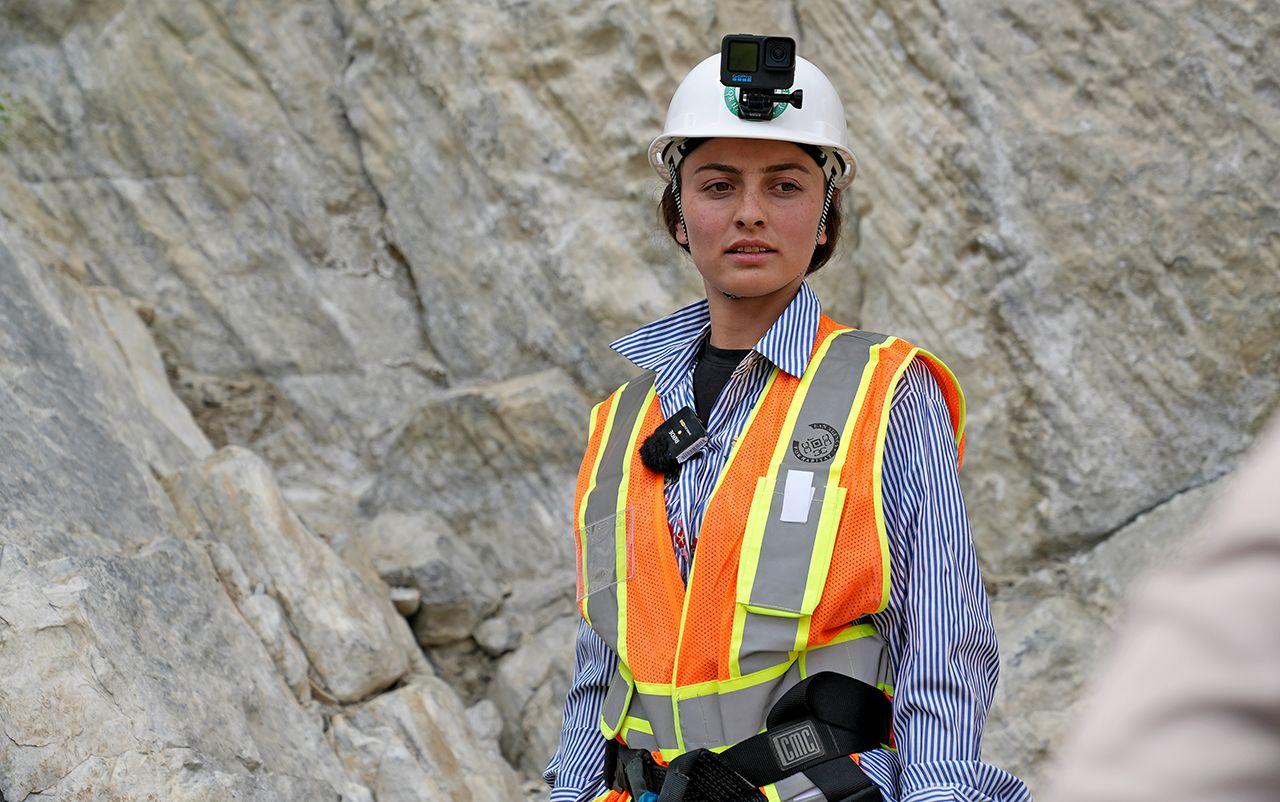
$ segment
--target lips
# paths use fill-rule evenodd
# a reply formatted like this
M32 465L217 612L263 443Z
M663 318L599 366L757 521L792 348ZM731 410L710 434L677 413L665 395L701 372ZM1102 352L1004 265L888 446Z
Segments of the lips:
M725 252L728 253L742 253L751 254L776 252L770 243L756 239L745 239L734 242Z

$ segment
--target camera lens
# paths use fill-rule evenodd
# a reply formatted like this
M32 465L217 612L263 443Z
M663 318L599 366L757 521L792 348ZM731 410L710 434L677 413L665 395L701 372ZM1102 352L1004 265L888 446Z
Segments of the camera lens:
M765 67L775 69L786 69L792 67L794 63L794 45L787 39L773 39L767 43L765 51Z

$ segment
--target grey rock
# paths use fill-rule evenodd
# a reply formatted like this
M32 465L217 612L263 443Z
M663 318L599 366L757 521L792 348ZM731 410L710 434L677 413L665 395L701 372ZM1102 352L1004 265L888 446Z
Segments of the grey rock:
M300 701L306 702L310 697L310 686L308 678L309 663L303 649L289 629L288 619L276 599L264 593L255 593L239 601L238 608L259 636L286 683Z
M515 773L505 764L494 745L472 735L466 711L451 688L440 679L425 677L333 717L332 739L345 764L372 790L377 799L401 802L468 798L477 802L507 802L520 796Z
M417 612L421 605L421 593L417 588L391 587L390 597L398 612L404 616L410 616Z
M266 464L249 450L228 445L203 462L195 463L166 478L164 483L183 522L201 537L226 543L235 553L249 581L265 585L266 592L279 602L324 692L338 701L357 701L388 686L409 672L409 660L394 632L402 625L383 589L373 588L307 529L285 503Z
M1083 598L1106 615L1108 625L1114 624L1115 618L1135 583L1140 581L1147 572L1170 564L1182 553L1198 524L1218 497L1228 479L1224 476L1197 487L1188 489L1138 517L1090 550L1074 557L1070 563L1075 570L1075 582Z
M498 664L471 639L466 639L430 647L428 657L437 675L446 680L467 704L472 704L486 695Z
M197 457L207 456L213 449L205 435L197 426L189 411L172 392L161 356L137 309L117 290L107 287L94 287L91 291L96 311L127 367L127 374L134 384L131 395L145 405L152 418L170 432L185 448L185 452L178 452L177 460L185 461L188 453ZM164 469L169 465L161 464L159 468Z
M386 435L381 469L359 501L359 510L365 514L430 514L429 530L450 533L482 562L490 579L543 576L548 568L571 564L572 552L565 511L570 503L579 454L568 453L585 442L584 424L589 410L580 391L563 371L547 371L442 393L419 405Z
M497 749L497 741L501 735L503 724L500 712L495 704L489 699L483 699L467 708L466 712L468 724L476 738L482 741L493 742L493 749Z
M440 646L470 637L482 619L497 609L502 597L492 566L482 561L465 542L448 531L439 517L429 513L410 514L384 513L370 522L359 535L360 542L379 576L390 585L415 589L420 595L420 605L412 620L413 630L419 642L425 646Z
M0 721L7 736L0 744L0 796L21 800L36 792L59 799L111 797L144 798L166 788L165 797L189 802L239 794L252 800L333 798L370 799L348 775L274 667L272 660L225 594L203 549L186 539L162 538L134 552L32 562L10 533L0 568L0 669L6 678L0 698Z
M489 698L494 702L506 723L501 739L503 753L516 768L537 776L558 745L564 698L572 675L576 623L571 619L563 618L526 637L521 647L501 658L489 687Z
M282 499L263 462L235 447L213 454L172 394L156 380L155 349L118 295L80 287L75 276L32 268L30 243L17 240L18 259L0 245L0 279L8 289L0 336L6 370L21 371L0 417L0 436L13 447L0 466L6 502L0 524L0 667L6 678L1 695L0 798L163 798L188 802L237 798L253 800L374 799L368 788L352 776L323 735L322 712L308 697L310 661L323 688L348 696L371 691L426 663L405 654L409 628L394 614L384 585L345 564L303 527ZM501 761L484 767L487 785L503 791ZM458 702L431 712L464 721ZM180 513L154 475L176 467L167 484ZM363 681L341 674L363 670ZM432 759L414 750L412 762Z
M491 656L496 657L510 651L518 646L522 634L513 627L508 619L500 617L495 617L486 620L476 629L475 638L478 645Z
M1001 680L984 742L986 756L1036 785L1046 758L1086 701L1078 697L1093 668L1111 640L1113 626L1128 594L1149 567L1167 564L1183 550L1198 522L1227 482L1225 477L1177 495L1137 518L1102 542L1068 562L1039 570L998 593L992 606L1002 648Z

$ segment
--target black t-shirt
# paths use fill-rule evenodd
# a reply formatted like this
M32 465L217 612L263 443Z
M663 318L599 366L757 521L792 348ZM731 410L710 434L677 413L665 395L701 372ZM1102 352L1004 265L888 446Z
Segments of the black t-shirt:
M733 371L752 349L723 349L710 345L708 337L703 344L698 356L694 371L695 412L703 423L707 425L709 412Z

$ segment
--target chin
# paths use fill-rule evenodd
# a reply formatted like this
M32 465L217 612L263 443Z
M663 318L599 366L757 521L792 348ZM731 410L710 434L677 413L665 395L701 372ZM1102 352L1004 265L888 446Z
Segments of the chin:
M784 288L793 281L794 276L789 276L777 270L734 266L722 272L710 284L720 291L743 297L756 297L768 295Z

